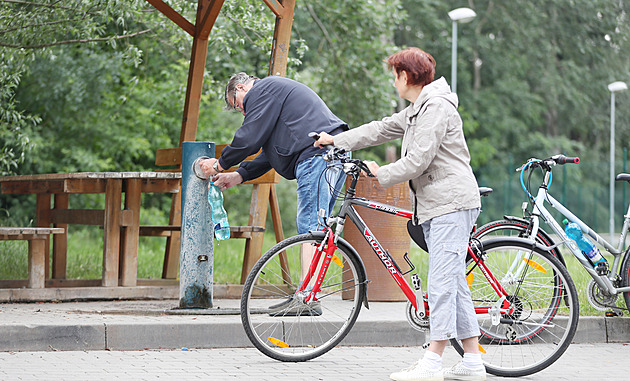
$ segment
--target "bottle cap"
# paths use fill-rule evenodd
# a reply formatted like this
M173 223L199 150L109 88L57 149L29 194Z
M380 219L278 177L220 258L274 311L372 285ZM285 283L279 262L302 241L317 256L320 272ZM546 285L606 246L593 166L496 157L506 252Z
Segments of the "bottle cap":
M564 225L568 225L569 221L565 218L566 219L562 219L564 220L562 221Z

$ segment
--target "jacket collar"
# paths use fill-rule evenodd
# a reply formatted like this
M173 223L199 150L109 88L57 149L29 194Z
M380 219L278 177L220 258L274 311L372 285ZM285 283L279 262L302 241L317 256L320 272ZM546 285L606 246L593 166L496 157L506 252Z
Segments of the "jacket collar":
M458 99L457 94L451 92L450 87L444 77L440 77L440 78L425 86L422 90L417 100L407 108L406 115L407 118L412 118L417 115L428 100L434 97L439 96L443 97L451 102L456 108L458 105Z

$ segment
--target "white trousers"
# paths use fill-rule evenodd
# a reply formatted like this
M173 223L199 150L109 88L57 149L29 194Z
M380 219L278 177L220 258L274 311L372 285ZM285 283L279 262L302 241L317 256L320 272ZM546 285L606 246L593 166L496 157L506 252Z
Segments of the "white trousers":
M464 339L480 335L479 328L469 288L466 281L466 259L470 232L479 214L478 208L450 213L437 217L423 223L422 226L429 251L428 294L428 299L430 314L430 341L447 340L453 338Z

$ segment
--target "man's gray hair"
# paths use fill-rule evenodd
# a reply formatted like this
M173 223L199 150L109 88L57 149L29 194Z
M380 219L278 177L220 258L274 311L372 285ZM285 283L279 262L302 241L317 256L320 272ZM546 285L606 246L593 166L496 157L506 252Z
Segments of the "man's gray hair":
M229 99L230 97L234 97L234 93L237 85L242 84L246 84L259 78L249 75L243 71L232 76L228 82L226 86L225 93L225 99L226 107L233 110L235 108L230 104Z

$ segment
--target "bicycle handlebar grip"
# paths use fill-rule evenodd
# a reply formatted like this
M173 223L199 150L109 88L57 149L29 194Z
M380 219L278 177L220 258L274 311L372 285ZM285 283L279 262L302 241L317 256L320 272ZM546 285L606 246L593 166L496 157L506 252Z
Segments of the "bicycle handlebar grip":
M559 164L578 164L580 161L579 157L567 157L562 155L555 161Z
M318 139L319 141L320 135L316 132L311 132L307 134L309 137L317 141ZM328 151L334 148L334 146L332 145L325 145L322 147Z

